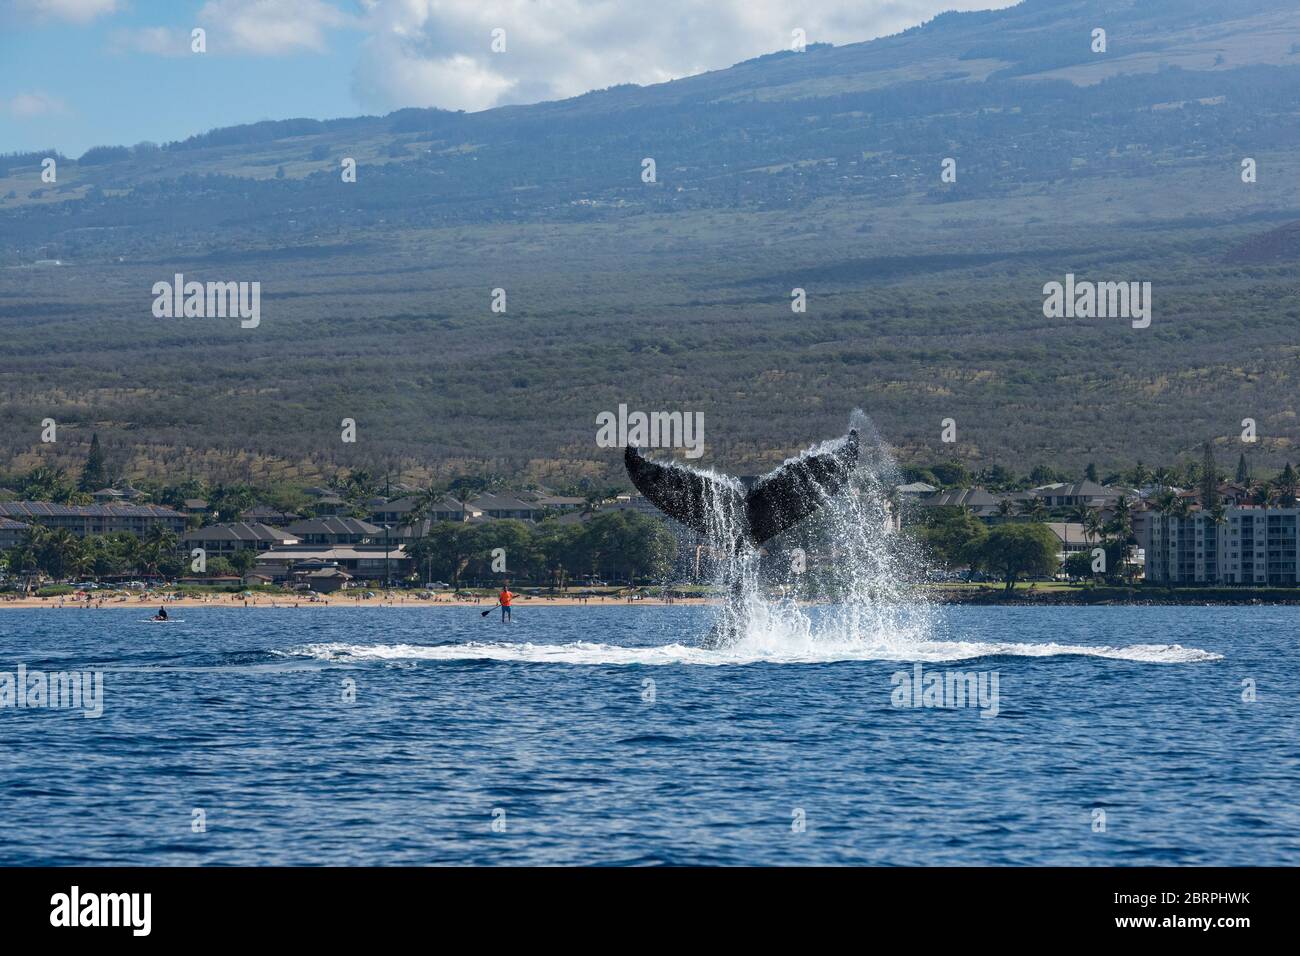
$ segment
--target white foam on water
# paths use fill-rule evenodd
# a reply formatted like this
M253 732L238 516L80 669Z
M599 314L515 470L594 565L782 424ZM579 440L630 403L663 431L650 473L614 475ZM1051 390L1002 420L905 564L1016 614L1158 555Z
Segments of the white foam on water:
M1222 659L1220 654L1176 644L1153 644L1125 646L939 641L877 644L816 640L770 644L746 640L726 648L712 649L675 643L644 648L592 642L545 644L506 642L472 642L445 645L320 643L297 648L293 653L333 663L388 661L488 661L572 665L693 665L716 666L757 664L819 664L852 661L943 662L995 656L1044 658L1062 656L1081 656L1157 664L1180 664Z

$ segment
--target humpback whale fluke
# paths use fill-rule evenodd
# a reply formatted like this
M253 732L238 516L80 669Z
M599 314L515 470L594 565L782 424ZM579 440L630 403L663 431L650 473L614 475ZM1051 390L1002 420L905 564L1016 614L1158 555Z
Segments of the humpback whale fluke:
M811 515L842 487L857 464L860 438L854 428L843 442L830 451L794 459L759 480L748 492L735 480L712 476L672 463L661 464L649 461L631 444L625 450L625 466L634 485L655 506L690 529L713 539L724 535L732 540L719 541L735 553L746 547L755 548Z

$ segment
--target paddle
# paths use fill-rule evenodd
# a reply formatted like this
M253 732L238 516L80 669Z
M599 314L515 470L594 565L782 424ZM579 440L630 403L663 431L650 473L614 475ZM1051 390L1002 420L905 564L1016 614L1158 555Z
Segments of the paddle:
M489 614L494 610L502 606L499 603L497 606L493 607L481 612L481 617L485 617Z

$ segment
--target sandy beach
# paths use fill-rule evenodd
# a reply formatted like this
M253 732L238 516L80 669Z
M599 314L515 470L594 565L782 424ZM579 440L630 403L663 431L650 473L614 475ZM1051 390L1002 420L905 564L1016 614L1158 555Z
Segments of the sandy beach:
M425 599L403 591L377 591L371 596L344 594L306 596L255 594L247 596L231 595L168 598L161 594L99 597L92 592L90 600L78 596L0 598L0 608L43 608L73 610L125 608L140 609L206 607L299 608L381 606L404 607L424 607L439 606L488 609L496 606L495 600L486 597L479 599L456 598L448 593ZM631 599L619 595L585 597L569 596L528 596L516 594L513 608L576 606L698 605L712 603L712 599L699 597L666 599L649 597Z

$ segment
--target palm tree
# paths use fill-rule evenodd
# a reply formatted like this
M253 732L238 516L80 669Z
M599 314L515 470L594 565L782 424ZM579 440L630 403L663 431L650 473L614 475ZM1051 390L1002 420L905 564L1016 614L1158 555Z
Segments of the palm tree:
M1274 483L1279 503L1284 507L1293 507L1297 499L1297 493L1300 488L1300 479L1289 461Z
M31 575L39 570L39 555L43 547L44 540L50 531L42 525L30 525L24 534L22 540L10 553L10 568L25 574L24 591L30 590Z
M81 546L79 540L68 529L48 529L41 535L36 553L37 566L56 581L66 577L70 565Z
M1259 480L1252 484L1250 492L1250 500L1254 504L1265 508L1271 501L1273 496L1273 489L1269 482L1265 480Z
M94 577L96 563L94 554L89 551L84 550L79 552L74 556L70 569L78 580Z
M1177 506L1179 500L1177 494L1170 490L1164 489L1155 497L1155 509L1165 520L1165 532L1162 536L1161 551L1161 556L1163 567L1168 569L1170 556L1169 552L1170 536L1168 532L1168 521L1172 516Z
M1133 542L1131 507L1127 498L1121 495L1115 505L1115 510L1111 520L1107 523L1106 530L1121 547L1120 556L1120 564L1122 568L1127 562L1129 548Z
M1161 466L1156 469L1153 476L1158 487L1162 490L1172 484L1174 480L1174 472L1167 467Z
M40 466L29 473L21 485L24 497L30 500L49 501L59 503L67 503L76 492L75 485L67 476L64 468Z
M434 508L439 503L446 497L446 493L435 484L431 482L428 487L423 489L415 495L415 505L408 514L407 519L411 525L416 525L423 521Z
M133 573L140 571L142 564L143 548L140 539L133 535L124 535L120 542L122 557L126 564L126 569Z
M1079 503L1068 510L1063 530L1063 541L1065 553L1069 554L1069 543L1068 536L1070 523L1077 523L1086 528L1087 521L1092 512L1091 508L1083 503Z
M151 575L157 575L160 566L167 557L175 552L179 544L179 540L176 534L162 525L152 525L148 531L142 544L141 555L145 568Z
M1026 513L1033 521L1045 521L1049 515L1048 509L1041 498L1035 497L1029 504Z
M1015 515L1015 507L1010 498L1004 497L999 500L997 507L997 513L1000 518L1007 519Z
M1222 501L1218 501L1208 509L1207 514L1211 522L1215 540L1214 556L1215 560L1214 575L1217 577L1221 552L1218 543L1218 527L1226 522L1226 507ZM1207 580L1209 576L1209 571L1207 567ZM1215 583L1212 579L1206 583Z
M1093 509L1088 509L1087 515L1084 520L1085 536L1089 542L1096 542L1101 538L1104 531L1105 523L1101 515L1100 511Z

